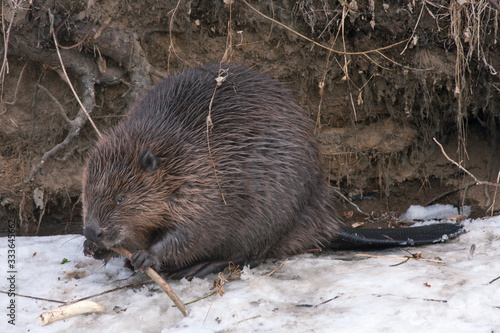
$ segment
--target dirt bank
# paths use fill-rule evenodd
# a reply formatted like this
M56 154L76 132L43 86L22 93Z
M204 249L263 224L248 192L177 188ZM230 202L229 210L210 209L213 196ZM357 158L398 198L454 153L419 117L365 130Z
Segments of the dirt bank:
M395 1L248 1L82 1L5 1L2 14L5 24L3 35L2 95L0 117L0 222L13 217L24 227L41 221L77 225L79 221L80 172L86 153L98 136L66 81L68 77L100 132L119 121L142 92L166 75L200 64L225 60L244 64L266 73L285 83L315 121L328 178L346 197L377 199L357 201L365 210L378 216L392 212L398 214L412 203L427 204L435 197L437 202L473 205L473 213L482 216L491 205L496 207L494 187L482 186L466 187L473 180L444 158L433 137L443 144L448 154L482 180L495 181L500 165L498 141L500 84L497 71L500 67L500 50L498 44L498 12L495 8L496 1L405 2ZM62 70L57 49L67 71L67 77ZM348 211L353 208L340 202L342 209ZM449 195L437 198L449 190Z

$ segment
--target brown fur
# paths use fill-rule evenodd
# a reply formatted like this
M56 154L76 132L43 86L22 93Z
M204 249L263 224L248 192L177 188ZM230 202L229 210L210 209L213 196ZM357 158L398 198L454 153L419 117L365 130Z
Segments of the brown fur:
M225 81L216 88L216 78L220 68L218 64L188 70L167 79L152 89L132 110L125 121L110 131L91 152L84 172L82 200L86 241L85 252L99 258L107 258L111 247L120 245L133 252L140 252L150 259L140 263L139 268L151 265L179 269L202 262L225 261L249 262L253 260L295 254L311 248L326 246L339 231L339 219L328 201L329 196L321 171L318 151L310 119L282 85L264 75L242 67L226 64L221 65L228 72ZM211 153L220 186L219 190L208 148L206 122L212 97L211 119L213 123L209 133ZM221 190L227 203L222 200Z

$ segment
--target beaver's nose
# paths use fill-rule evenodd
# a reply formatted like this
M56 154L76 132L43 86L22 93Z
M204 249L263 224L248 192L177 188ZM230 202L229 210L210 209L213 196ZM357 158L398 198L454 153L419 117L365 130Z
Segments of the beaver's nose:
M87 223L84 229L84 236L89 240L95 243L98 243L101 239L102 241L103 234L102 230L97 223L93 222L89 222L91 223Z

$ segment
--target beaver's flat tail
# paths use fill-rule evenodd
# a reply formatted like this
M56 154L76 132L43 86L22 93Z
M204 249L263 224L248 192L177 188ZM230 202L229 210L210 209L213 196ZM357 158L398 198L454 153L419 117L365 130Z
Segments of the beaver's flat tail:
M345 250L352 249L377 249L390 247L407 246L415 246L442 242L456 237L465 232L463 226L457 224L447 223L441 223L424 226L403 228L362 229L356 229L343 226L341 232L328 248Z

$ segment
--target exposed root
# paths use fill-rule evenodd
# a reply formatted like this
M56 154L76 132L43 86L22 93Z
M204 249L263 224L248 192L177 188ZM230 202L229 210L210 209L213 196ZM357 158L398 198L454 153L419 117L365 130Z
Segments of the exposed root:
M39 163L33 169L30 175L23 185L23 188L32 181L37 172L42 168L47 160L59 152L67 148L73 141L85 124L88 118L82 107L76 117L72 120L67 119L71 125L69 132L65 139L60 143L45 153L43 155ZM85 75L79 78L81 85L85 88L82 95L82 104L86 106L87 111L89 114L93 111L95 103L95 97L94 84L92 83L92 79L89 75Z
M9 53L8 54L10 36L13 23L17 12L21 7L22 0L12 0L11 12L11 16L9 21L9 25L6 32L5 29L5 24L4 17L3 13L5 12L5 3L6 2L2 1L2 30L4 50L4 54L1 68L0 69L0 82L3 86L5 76L8 71L8 61L7 57Z
M67 113L62 105L52 94L48 89L43 86L39 84L37 84L35 89L39 89L45 92L53 102L57 105L60 112L63 117L70 126L74 125L73 121L68 118ZM37 91L35 91L35 96L37 96Z
M56 35L53 31L53 37L55 44L55 48L60 62L61 68L64 73L64 78L67 83L71 89L83 112L85 114L95 130L97 132L98 136L102 138L102 136L100 132L97 128L95 124L90 116L90 111L87 110L87 106L83 104L75 90L67 73L60 53ZM88 109L93 111L93 105L95 104L94 91L94 87L90 88L85 88L86 86L84 85L84 92L88 89L92 89L92 101L87 101L92 103L92 109ZM91 82L85 82L83 83L91 84ZM85 122L83 122L82 125L83 126ZM53 21L53 17L51 16L51 17ZM74 123L71 124L74 125Z
M14 95L11 101L7 102L8 101L3 101L3 90L2 93L0 94L0 98L4 104L9 105L13 105L15 104L17 100L17 96L20 84L22 78L28 62L26 62L21 71L19 75L14 93ZM0 113L1 114L2 114L6 111Z
M38 164L33 168L23 187L32 181L37 172L42 168L47 160L68 147L78 135L86 122L90 121L99 137L102 136L90 116L95 107L95 84L113 85L122 82L125 73L121 68L107 66L102 56L96 60L72 47L63 47L60 51L55 29L53 29L52 35L55 45L55 49L35 47L39 41L34 39L33 36L24 34L21 30L10 29L9 25L8 34L4 34L4 38L12 37L10 53L22 55L32 60L42 62L50 68L60 68L63 72L58 72L71 89L80 106L78 113L74 119L70 119L59 101L44 87L40 85L36 85L34 104L36 99L37 91L42 90L56 105L65 121L69 126L69 132L64 140L45 153ZM144 90L148 89L152 84L149 72L161 76L166 76L151 66L147 61L143 50L136 35L128 35L116 30L107 28L108 20L101 27L95 22L91 23L83 21L72 31L76 32L74 38L79 40L78 45L90 48L97 48L99 52L112 58L118 63L124 64L130 75L132 86L128 98L132 101L136 100ZM76 74L82 90L80 99L71 82L70 74ZM6 55L5 57L3 68L7 68ZM49 12L49 17L53 23L53 15ZM98 27L97 32L92 29ZM22 71L18 81L22 78ZM93 37L91 31L95 32Z
M174 19L177 12L178 11L181 0L178 0L178 1L175 7L171 12L172 13L170 18L169 29L169 34L170 42L168 59L167 64L167 70L170 71L170 62L171 54L173 53L180 61L185 62L187 62L185 60L180 57L177 53L175 49L175 46L172 38L172 34Z
M487 185L495 187L500 187L500 183L495 183L487 181L482 181L480 180L474 175L461 165L461 163L458 163L449 157L444 150L443 146L434 138L433 140L437 143L440 148L442 152L446 159L455 165L461 170L474 179L476 185Z

